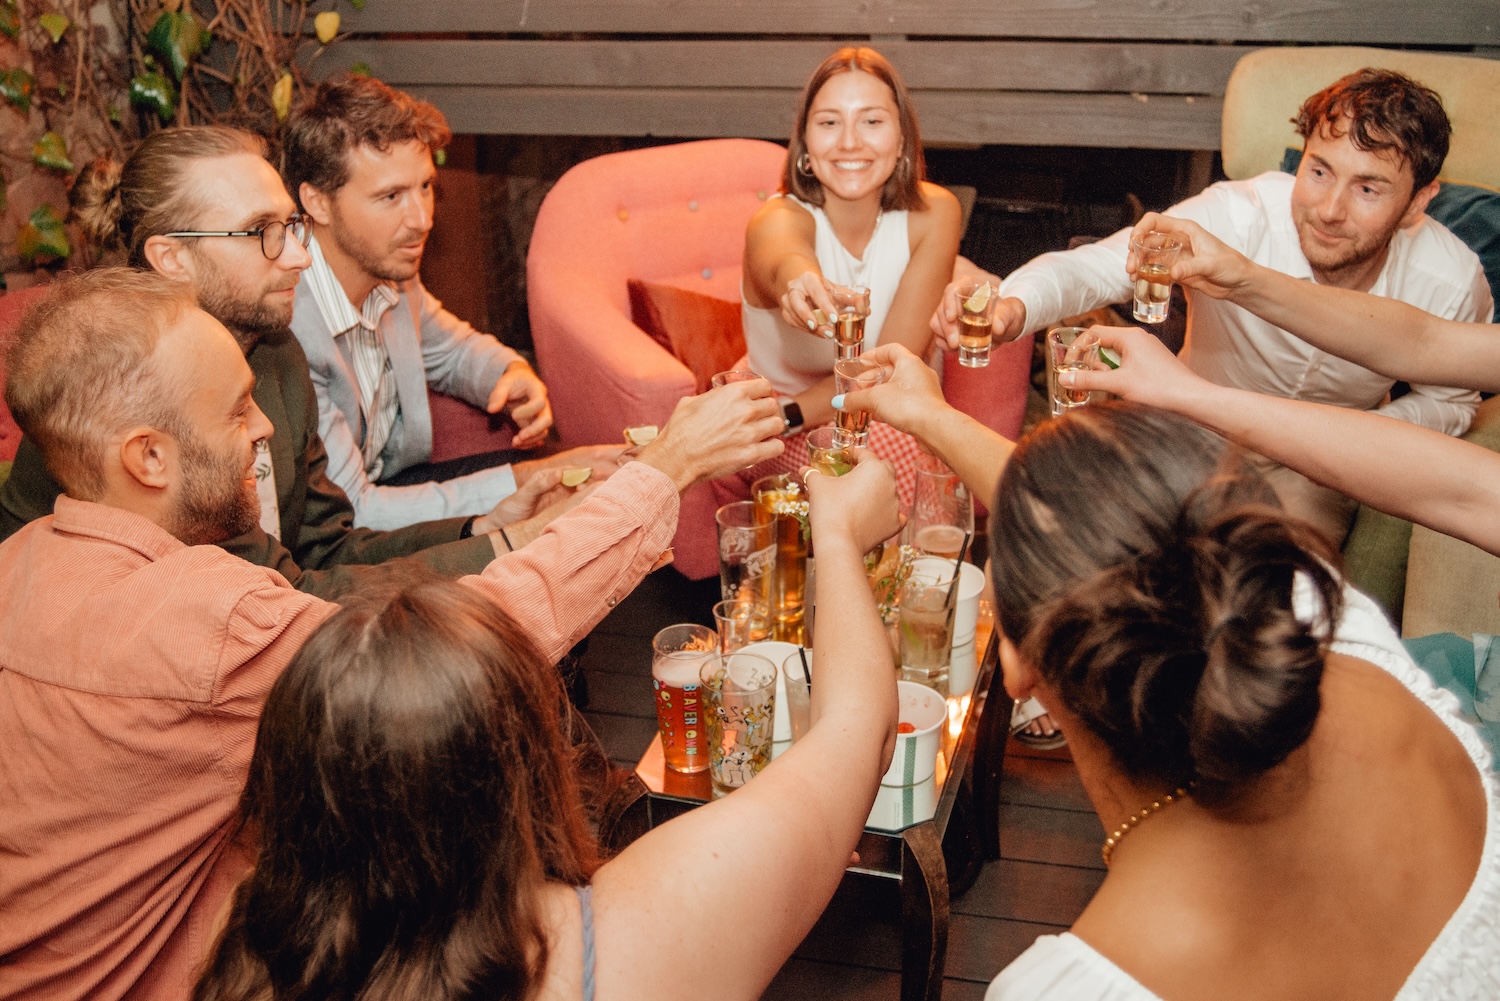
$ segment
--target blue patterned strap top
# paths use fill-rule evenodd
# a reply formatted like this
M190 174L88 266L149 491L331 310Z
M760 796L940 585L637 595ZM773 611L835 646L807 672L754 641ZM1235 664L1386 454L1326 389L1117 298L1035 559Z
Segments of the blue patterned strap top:
M593 1001L595 989L595 948L593 915L590 886L574 887L579 900L581 912L583 949L582 964L582 1001Z

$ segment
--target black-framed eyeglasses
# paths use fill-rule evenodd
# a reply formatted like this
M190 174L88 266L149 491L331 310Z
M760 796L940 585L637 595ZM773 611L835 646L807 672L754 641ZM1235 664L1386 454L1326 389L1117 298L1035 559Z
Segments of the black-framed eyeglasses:
M284 250L288 231L306 249L310 244L311 230L305 215L297 212L285 221L270 222L257 229L237 231L175 231L162 234L171 237L256 237L260 239L263 255L270 260L276 260Z

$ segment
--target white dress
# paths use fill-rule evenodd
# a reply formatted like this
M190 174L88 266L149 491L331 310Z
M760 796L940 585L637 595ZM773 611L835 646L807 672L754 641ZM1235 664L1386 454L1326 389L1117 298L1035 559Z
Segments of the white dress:
M1388 622L1369 598L1345 587L1345 611L1332 646L1333 651L1372 662L1394 676L1435 713L1457 737L1478 769L1487 804L1488 822L1480 864L1468 893L1397 994L1394 1001L1493 1001L1500 998L1500 805L1488 750L1475 730L1460 717L1457 697L1437 687L1410 658ZM987 990L984 1001L1157 1001L1157 996L1077 936L1065 933L1041 938L1000 973Z
M843 286L859 285L871 289L871 312L865 324L865 350L878 345L880 332L910 258L910 240L907 227L908 213L902 210L881 213L861 259L854 256L839 242L823 209L782 194L811 213L815 221L815 255L825 279ZM780 394L797 395L831 374L836 356L835 342L785 324L779 308L759 309L745 302L742 288L742 318L750 370L764 376Z

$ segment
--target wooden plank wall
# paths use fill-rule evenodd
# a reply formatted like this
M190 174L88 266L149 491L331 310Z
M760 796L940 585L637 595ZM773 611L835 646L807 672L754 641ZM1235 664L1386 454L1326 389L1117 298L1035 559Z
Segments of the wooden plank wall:
M438 104L458 132L498 134L785 138L791 127L796 95L810 70L838 44L872 44L891 58L914 93L926 141L935 143L1085 146L1217 150L1221 97L1233 62L1252 48L1267 44L1370 44L1500 55L1500 4L1493 0L1062 0L425 0L370 0L363 11L345 16L349 37L314 63L319 75L365 62L377 77Z

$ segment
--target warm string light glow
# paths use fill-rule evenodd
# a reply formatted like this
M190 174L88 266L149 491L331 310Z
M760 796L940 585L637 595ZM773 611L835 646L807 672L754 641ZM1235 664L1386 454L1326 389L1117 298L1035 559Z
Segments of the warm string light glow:
M971 697L968 693L962 696L951 696L947 699L948 729L950 738L957 740L962 731L963 723L969 708Z

